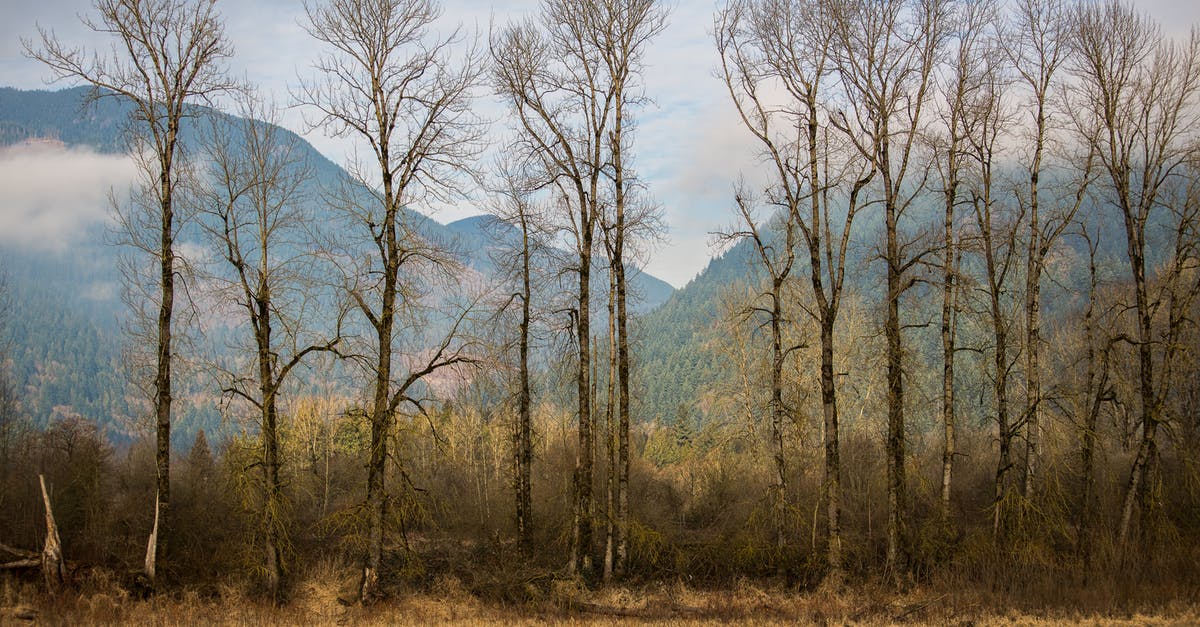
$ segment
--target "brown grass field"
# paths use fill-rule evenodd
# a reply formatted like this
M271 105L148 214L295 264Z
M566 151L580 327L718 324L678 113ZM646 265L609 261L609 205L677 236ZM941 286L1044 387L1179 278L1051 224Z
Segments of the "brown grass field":
M229 584L203 590L184 587L154 598L137 599L105 573L80 576L76 586L54 598L46 595L36 580L0 580L0 624L5 625L200 625L217 624L240 625L699 625L722 624L753 625L902 625L1200 625L1200 607L1194 595L1177 590L1143 593L1138 601L1104 589L1080 590L1069 598L1016 601L976 590L914 588L903 593L867 583L837 592L800 592L746 582L724 589L697 589L681 584L650 584L637 588L611 587L588 591L570 580L555 580L541 587L526 583L526 601L516 602L494 599L470 590L455 577L443 577L422 590L399 594L367 608L338 601L348 584L334 576L315 576L295 585L289 602L278 608Z

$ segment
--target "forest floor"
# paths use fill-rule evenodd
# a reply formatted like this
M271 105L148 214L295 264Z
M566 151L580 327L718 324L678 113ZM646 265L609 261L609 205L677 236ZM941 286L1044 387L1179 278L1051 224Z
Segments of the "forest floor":
M151 599L135 599L113 581L91 581L53 598L43 594L35 579L0 581L0 625L40 624L51 625L102 624L173 625L468 625L491 624L524 625L695 625L718 624L761 625L829 624L844 625L926 624L935 625L1200 625L1200 603L1178 597L1152 602L1133 601L1092 603L1084 610L1078 600L1031 605L968 589L934 590L918 587L902 593L871 585L849 587L839 592L798 592L746 583L722 589L698 589L679 584L650 584L635 588L609 587L589 592L566 580L551 583L548 592L520 603L482 597L466 588L459 580L448 576L426 590L396 596L368 607L340 603L338 582L317 579L295 585L290 601L279 609L264 600L252 598L234 586L219 586L203 591L184 588Z

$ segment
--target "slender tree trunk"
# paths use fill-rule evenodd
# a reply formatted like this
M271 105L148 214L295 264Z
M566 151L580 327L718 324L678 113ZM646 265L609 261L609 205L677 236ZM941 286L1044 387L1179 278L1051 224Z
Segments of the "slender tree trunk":
M996 414L999 436L999 455L995 479L995 497L993 517L993 535L998 543L1003 539L1007 530L1007 514L1010 506L1009 499L1010 470L1012 469L1011 446L1013 435L1009 420L1007 404L1007 337L1001 320L996 317L1000 315L997 295L993 295L992 314L993 318L995 347L993 366L996 370L994 391L996 398Z
M782 279L776 278L773 284L771 318L772 354L771 391L771 431L775 476L772 501L779 575L784 573L784 554L786 547L786 461L784 449L784 408L782 394L782 373L784 362L784 355L782 339L782 305L780 293L782 288Z
M522 236L522 316L520 328L520 388L518 400L519 408L516 449L517 462L516 501L518 541L522 548L528 549L531 542L532 512L531 507L531 465L532 459L531 426L531 398L529 374L529 333L531 314L531 295L529 225L523 212L521 216Z
M591 217L589 208L581 208L580 223L583 230L580 240L579 294L576 321L576 339L579 352L577 378L578 390L578 444L576 460L575 495L574 543L570 570L589 576L592 571L592 526L593 441L592 432L590 326L590 293L591 253L593 238Z
M282 490L280 479L277 427L277 412L274 392L272 392L264 418L264 470L266 482L266 499L264 515L264 528L266 532L265 551L265 564L268 586L273 602L279 603L281 599L283 569L280 536L282 501Z
M152 588L157 584L157 576L166 554L170 527L170 472L172 377L172 321L174 301L174 263L173 242L174 238L173 189L171 170L177 130L172 124L168 130L169 152L160 159L160 172L159 176L161 221L160 242L160 270L161 296L157 325L158 346L155 385L156 447L156 498L155 527L148 545L146 561L146 576Z
M265 534L264 559L268 588L274 603L279 603L282 581L282 567L279 527L281 523L279 517L282 507L282 491L279 468L276 382L274 370L274 356L271 350L271 314L269 296L266 286L260 286L260 293L257 299L257 330L260 390L262 401L262 428L263 464L265 495L263 521ZM263 266L267 265L265 250L263 256Z
M1039 101L1037 120L1035 153L1030 174L1030 216L1026 265L1025 305L1026 323L1026 352L1025 375L1026 397L1025 419L1026 423L1026 453L1024 463L1022 494L1027 501L1032 498L1039 470L1038 461L1041 425L1040 328L1040 280L1044 255L1042 253L1042 227L1039 215L1039 183L1045 131L1045 114Z
M630 467L630 369L627 330L626 287L625 267L618 251L617 276L617 317L618 389L618 459L616 553L615 572L618 577L624 576L628 567L629 491ZM619 252L623 246L621 231L619 231L617 248Z
M941 337L943 361L942 393L943 446L940 504L940 511L943 522L949 525L952 517L951 501L954 460L956 445L956 428L954 382L954 373L956 344L955 321L957 257L956 252L957 248L954 231L954 209L957 197L957 141L952 141L948 156L950 181L945 198L943 273L941 323Z
M615 414L616 396L615 378L617 374L615 303L616 283L616 274L611 266L612 261L610 258L608 306L608 365L605 446L607 461L605 477L606 500L605 507L606 534L603 561L603 582L610 582L613 576L615 552L616 498L618 471L618 464L616 445L616 418Z
M1091 523L1095 484L1094 453L1099 415L1107 393L1108 377L1107 347L1097 357L1095 331L1095 307L1097 282L1096 275L1095 254L1093 249L1089 265L1091 279L1088 305L1084 316L1085 338L1087 345L1087 378L1089 401L1081 441L1081 488L1078 518L1077 549L1083 564L1085 576L1090 570L1092 556L1091 533Z
M367 488L367 520L368 528L367 539L368 545L359 598L366 604L372 604L379 596L378 579L382 558L382 542L386 500L385 487L385 476L387 453L387 438L389 417L387 409L389 397L388 386L390 378L390 350L380 350L377 366L374 400L371 413L371 442L369 454ZM380 329L377 335L381 347L390 347L391 329Z
M1153 342L1150 307L1146 286L1144 252L1144 227L1140 224L1130 228L1129 255L1134 282L1138 328L1138 368L1142 421L1142 436L1130 474L1123 503L1118 535L1119 544L1123 548L1127 547L1135 507L1142 498L1144 484L1147 479L1147 470L1152 462L1155 451L1155 440L1158 423L1157 417L1158 403L1154 388ZM1128 211L1126 221L1130 222Z
M615 275L617 358L618 407L617 448L617 497L615 574L619 577L626 573L628 553L628 490L630 465L629 452L630 422L630 362L627 330L628 326L626 267L624 263L624 247L626 235L626 186L624 162L624 147L622 134L624 122L624 78L622 74L618 97L615 103L614 128L611 139L614 166L615 226L612 267L611 271Z
M827 558L829 569L827 579L833 586L840 586L843 577L842 570L843 561L840 528L840 489L839 422L836 397L834 362L834 321L832 315L824 315L821 324L821 390L825 437L825 497L827 509L827 523L828 541Z
M377 345L373 402L371 408L371 440L368 465L367 494L367 549L360 589L360 600L365 604L371 604L380 598L379 575L382 559L383 529L386 516L386 495L385 484L387 453L387 439L391 417L390 405L391 397L392 344L399 263L399 242L397 238L396 216L398 204L394 195L391 176L385 168L383 177L385 216L383 225L386 255L383 261L385 272L380 314L375 325ZM385 149L380 158L381 167L390 162Z
M887 441L887 491L888 505L886 569L897 582L900 576L903 538L905 533L903 511L906 501L904 394L903 385L903 358L899 312L899 302L902 291L896 203L892 189L892 180L884 167L886 237L887 295L885 329L887 369L888 428ZM880 162L886 165L890 160L886 146L882 150Z

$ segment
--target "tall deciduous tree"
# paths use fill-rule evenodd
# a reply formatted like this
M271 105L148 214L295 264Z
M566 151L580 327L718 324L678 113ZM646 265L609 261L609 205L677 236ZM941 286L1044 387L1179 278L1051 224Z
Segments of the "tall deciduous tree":
M220 303L235 307L252 339L244 349L255 356L248 370L224 370L221 383L225 394L251 405L257 418L261 447L260 465L263 475L262 526L264 542L263 564L271 597L279 602L284 571L284 504L279 435L281 395L291 373L313 352L333 351L340 339L337 327L327 334L313 331L323 304L310 253L306 248L307 232L313 222L305 206L312 206L300 188L312 174L300 152L297 138L277 126L277 116L270 110L248 99L239 112L242 117L235 122L215 120L206 143L206 156L210 164L205 190L201 194L202 226L208 233L221 264L212 277Z
M964 3L955 15L955 44L945 83L941 114L944 126L943 133L934 137L938 168L942 183L943 223L941 244L942 298L941 309L942 379L941 414L943 425L943 447L940 498L941 515L944 522L950 522L954 462L956 453L957 433L955 387L955 365L961 280L962 237L958 232L956 217L958 206L964 203L964 187L968 158L968 136L975 128L980 90L994 89L994 85L987 85L987 79L996 80L994 72L980 71L987 68L988 29L998 15L993 2Z
M789 221L783 236L789 246L802 241L807 255L814 307L803 307L820 326L820 383L825 446L825 475L823 495L826 505L828 580L836 585L842 578L842 554L840 524L841 479L834 334L844 290L847 254L862 192L876 171L856 154L837 154L831 143L825 107L832 93L830 59L833 31L827 27L828 4L819 0L763 0L731 3L718 16L714 32L722 60L722 78L745 126L761 145L772 175L766 198ZM783 86L784 106L778 106L772 85Z
M1021 160L1026 178L1025 189L1016 194L1025 223L1024 325L1025 329L1024 356L1025 407L1021 413L1026 445L1022 489L1025 499L1031 499L1037 479L1043 408L1041 350L1041 285L1047 257L1073 219L1082 202L1091 171L1092 159L1088 157L1081 168L1053 168L1048 161L1055 131L1060 127L1055 115L1062 105L1055 95L1055 88L1062 83L1061 71L1068 58L1071 17L1070 4L1065 0L1020 0L1014 7L1014 12L1004 32L1005 51L1017 82L1023 93L1028 124L1022 127L1030 142L1028 152Z
M635 109L642 103L639 80L643 65L643 56L651 41L667 26L667 12L661 0L602 0L595 3L592 27L598 34L596 45L600 48L613 94L613 126L608 136L609 172L612 188L612 243L609 252L615 303L617 406L617 477L615 541L615 555L606 555L606 562L612 562L615 573L621 575L626 571L628 556L630 437L630 381L631 373L628 331L628 262L636 230L650 228L648 206L638 206L633 191L637 181L632 164L632 133Z
M494 261L515 287L506 300L505 308L515 301L520 303L517 344L518 357L517 414L512 433L515 505L515 519L518 543L524 550L531 547L533 523L531 485L533 450L531 351L534 345L534 326L537 316L534 301L539 272L538 261L545 253L548 221L532 196L542 184L531 172L523 172L516 162L500 162L500 182L494 193L496 200L491 212L499 220L494 230L515 229L516 241L511 243L507 232L496 233L502 246L493 254Z
M1154 320L1172 300L1156 290L1148 273L1148 239L1152 217L1171 201L1169 191L1188 170L1197 154L1200 123L1200 34L1195 29L1182 44L1164 40L1156 24L1119 0L1083 5L1077 12L1071 38L1074 48L1073 68L1079 85L1071 105L1082 140L1092 145L1107 188L1101 197L1120 214L1123 223L1130 271L1135 333L1128 340L1136 349L1141 436L1125 489L1118 530L1118 543L1126 546L1136 509L1147 514L1147 475L1157 456L1157 433L1164 420L1164 382L1169 380L1168 352L1176 347L1154 334ZM1169 275L1160 278L1158 290L1171 290ZM1175 243L1188 234L1176 228ZM1182 259L1171 259L1172 264L1184 263Z
M753 243L756 261L765 274L762 288L740 314L745 318L754 320L766 317L762 325L769 329L771 351L769 412L770 418L770 453L772 457L772 482L770 486L771 517L779 571L784 571L783 557L787 544L788 511L787 502L787 459L785 450L784 433L789 411L785 404L783 390L784 366L789 356L800 347L785 345L784 330L790 321L785 308L785 290L796 262L797 226L790 213L783 212L765 218L758 215L755 197L743 188L737 194L736 201L740 222L736 230L724 237L731 240L747 240Z
M225 72L225 61L233 54L214 0L95 0L95 16L79 18L88 29L115 40L111 53L91 52L62 43L52 31L39 27L38 41L23 40L25 54L50 66L56 79L81 80L94 86L88 98L118 97L134 105L131 149L148 181L139 191L131 209L121 217L128 241L158 263L158 309L154 335L156 355L153 395L157 445L155 526L148 543L145 570L152 585L163 562L170 525L170 444L172 401L173 320L178 259L174 243L182 225L179 202L184 155L180 132L187 120L197 115L194 106L234 87Z
M619 433L617 515L616 570L622 570L627 497L620 496L628 483L629 361L625 330L625 254L631 221L627 210L633 178L627 151L633 109L639 101L636 81L646 44L665 26L665 12L655 0L551 0L544 3L539 21L509 25L492 36L493 88L506 100L514 115L518 133L511 150L527 156L545 176L546 186L563 212L574 250L578 289L572 314L577 360L578 440L570 570L592 573L594 430L593 412L590 287L597 230L605 212L611 207L614 217L613 267L616 297Z
M422 290L441 273L452 272L457 264L442 248L425 240L419 232L420 217L407 208L422 203L461 197L464 179L480 149L482 126L470 110L472 94L482 71L473 49L456 50L463 38L458 31L439 37L431 30L441 11L434 0L332 0L326 4L307 6L307 32L330 49L315 65L321 79L305 84L298 95L302 103L319 112L315 123L333 134L357 139L367 144L370 163L354 173L367 189L349 189L340 202L349 228L360 237L338 254L347 296L372 332L365 355L356 360L370 381L371 399L368 409L371 427L367 488L367 533L366 552L359 595L364 604L378 599L387 496L385 489L388 436L400 404L415 401L413 386L433 371L472 360L459 336L468 308L460 310L441 339L395 365L393 361L398 343L406 339L401 331L420 331L409 323L420 302Z
M910 271L924 256L901 238L901 218L921 191L919 154L934 73L948 30L948 0L887 0L879 3L859 0L830 0L828 15L833 34L831 60L845 91L846 108L831 116L830 123L850 141L857 152L877 170L879 197L885 213L882 257L886 270L885 320L883 326L886 343L887 379L887 483L888 505L886 568L895 578L900 575L905 527L903 512L906 507L904 372L900 300L916 280Z
M1009 410L1010 380L1016 360L1011 357L1011 335L1014 318L1009 278L1016 252L1017 222L1010 207L997 196L999 146L1009 117L1002 101L1004 74L997 48L984 40L978 43L976 64L968 70L975 84L960 100L964 165L967 176L964 186L975 221L976 241L983 268L982 292L986 299L987 318L991 333L992 365L991 379L999 453L995 478L993 533L1000 537L1005 512L1011 509L1012 446L1018 431ZM982 16L983 20L994 20L994 16Z

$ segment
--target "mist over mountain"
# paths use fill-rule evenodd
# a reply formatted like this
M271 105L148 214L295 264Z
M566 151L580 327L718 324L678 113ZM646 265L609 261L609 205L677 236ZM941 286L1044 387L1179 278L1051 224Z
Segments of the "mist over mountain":
M39 426L72 414L95 420L113 441L127 441L148 428L141 397L124 366L122 327L128 314L121 297L120 259L130 251L117 244L109 194L120 203L136 179L136 170L122 152L130 106L115 98L102 98L85 107L88 88L79 87L57 91L27 91L0 87L0 182L4 188L5 205L0 213L0 271L6 279L9 310L6 334L10 341L11 366L24 409ZM410 209L403 219L424 237L453 251L471 274L498 281L496 258L519 232L485 214L444 224ZM180 403L173 436L180 443L190 442L197 430L218 431L222 421L216 397L193 376L178 382ZM288 130L284 139L296 139L312 175L300 193L320 221L334 222L333 210L322 205L328 192L351 180L345 171ZM674 291L668 283L635 268L631 270L632 310L649 312L663 303ZM184 257L207 255L199 229L193 225L184 227L176 247ZM183 141L189 152L195 150L208 118L184 128ZM199 339L219 348L226 341L220 328L208 330L216 336ZM231 126L235 118L217 113L213 119ZM608 284L605 272L597 272L596 285Z

